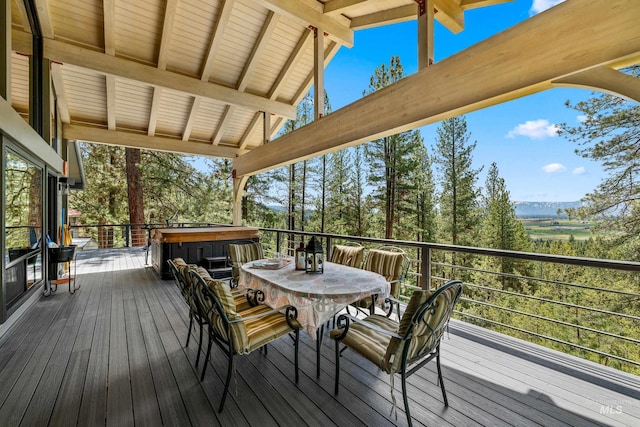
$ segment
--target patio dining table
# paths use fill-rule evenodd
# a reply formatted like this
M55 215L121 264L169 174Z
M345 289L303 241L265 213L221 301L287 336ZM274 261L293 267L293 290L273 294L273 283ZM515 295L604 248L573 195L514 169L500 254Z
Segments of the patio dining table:
M241 267L239 281L239 289L257 289L263 291L265 298L264 303L270 307L276 309L292 304L298 311L298 321L311 338L317 340L317 368L319 377L320 367L319 359L322 334L319 329L338 312L350 304L370 296L377 296L377 301L381 301L390 295L390 285L383 276L373 272L324 261L324 273L307 273L301 270L295 270L295 263L291 262L281 268L258 268L265 265L265 260L248 262Z

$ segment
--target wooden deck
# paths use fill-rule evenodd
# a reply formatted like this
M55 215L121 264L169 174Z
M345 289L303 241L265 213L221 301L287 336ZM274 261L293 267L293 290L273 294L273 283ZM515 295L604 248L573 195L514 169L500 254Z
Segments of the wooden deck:
M152 269L144 266L144 252L140 249L79 252L78 277L81 288L72 296L63 285L52 296L40 298L0 339L0 426L133 425L313 426L365 426L407 425L397 380L398 418L389 415L391 402L389 377L345 351L342 364L341 389L338 398L333 396L333 343L328 338L322 348L322 376L316 380L315 343L301 333L301 376L297 386L293 380L293 349L287 337L271 345L266 356L260 351L239 359L224 412L216 413L227 363L214 346L213 364L202 383L194 366L197 347L193 340L188 348L184 348L188 324L188 310L173 282L160 280ZM443 373L451 406L445 410L436 381L435 364L431 363L408 380L414 424L435 426L502 425L545 426L640 425L640 382L639 378L459 322L452 322L450 336L443 341Z

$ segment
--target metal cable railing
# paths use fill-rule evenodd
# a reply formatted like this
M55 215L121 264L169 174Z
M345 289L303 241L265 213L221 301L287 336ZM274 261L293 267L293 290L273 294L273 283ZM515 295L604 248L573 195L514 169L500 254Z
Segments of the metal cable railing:
M640 263L629 261L597 259L500 250L352 236L261 228L260 239L268 254L278 252L292 254L301 242L315 236L322 241L328 258L333 244L349 241L357 242L368 248L384 245L398 246L405 250L411 258L411 267L401 291L402 297L406 302L414 289L436 287L450 279L462 279L466 285L465 293L458 307L458 317L472 323L542 344L566 352L635 373L640 373L640 354L637 350L640 333L640 294L635 290L640 289ZM97 227L113 227L119 239L113 241L122 247L137 244L128 237L132 227L143 228L146 233L144 246L149 244L152 228L166 227L166 224L97 224L81 226L86 230L95 227L92 235L98 236ZM509 260L517 265L513 271L503 271L499 268L489 268L483 261L493 260L495 265L500 266L495 260ZM197 223L180 223L173 226L211 226L217 224Z

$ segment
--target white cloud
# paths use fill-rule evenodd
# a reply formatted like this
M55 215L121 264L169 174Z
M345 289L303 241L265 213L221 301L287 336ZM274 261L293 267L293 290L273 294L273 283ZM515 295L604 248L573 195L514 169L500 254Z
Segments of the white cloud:
M542 167L542 170L547 173L557 173L566 171L566 167L559 163L552 163Z
M574 169L573 169L572 173L575 175L580 175L586 173L586 168L581 166Z
M578 114L577 119L580 123L585 123L589 118L588 116L584 115L579 115Z
M535 15L556 5L563 2L565 0L533 0L532 5L529 11L529 15L531 16Z
M548 120L542 119L527 121L525 123L517 125L514 129L508 132L507 137L514 138L519 135L528 137L532 139L543 139L549 137L556 137L560 129L554 124L550 124Z

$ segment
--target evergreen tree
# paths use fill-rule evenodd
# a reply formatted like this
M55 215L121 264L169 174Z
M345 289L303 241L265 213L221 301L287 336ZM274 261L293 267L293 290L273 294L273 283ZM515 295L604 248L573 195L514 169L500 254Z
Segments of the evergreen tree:
M437 130L435 161L438 167L441 190L439 201L442 231L441 241L456 245L477 245L475 238L477 233L478 215L478 191L475 187L476 180L481 169L472 169L472 153L477 143L468 143L470 135L467 131L466 119L461 116L444 120Z
M637 250L640 244L640 158L638 147L640 143L640 106L637 102L602 93L594 93L590 99L572 105L567 101L567 106L577 111L584 119L580 125L573 127L566 124L561 125L562 132L570 140L578 144L577 154L601 163L607 175L596 189L585 196L583 207L569 211L569 215L581 218L595 218L599 223L594 231L608 234L613 246L628 243L627 256L631 259L639 259ZM635 77L640 76L640 65L623 71Z
M400 216L413 209L408 205L412 199L411 194L414 189L408 176L419 166L419 159L412 155L418 145L423 143L419 131L412 131L389 136L365 144L365 155L369 168L368 181L374 188L371 199L375 202L374 210L384 217L384 238L397 238L404 230L396 230L400 225ZM374 75L370 78L369 93L372 93L404 78L404 72L398 56L392 56L388 67L384 63L374 71Z
M487 174L485 189L485 194L483 198L481 230L480 235L480 245L487 248L522 251L530 251L530 245L524 227L517 217L503 178L500 177L496 163L492 163ZM488 257L483 257L483 264L478 267L482 270L498 271L505 274L512 275L519 271L525 275L526 263L502 256L496 260ZM516 288L521 291L522 284L513 279L507 280L506 276L500 276L501 288Z

